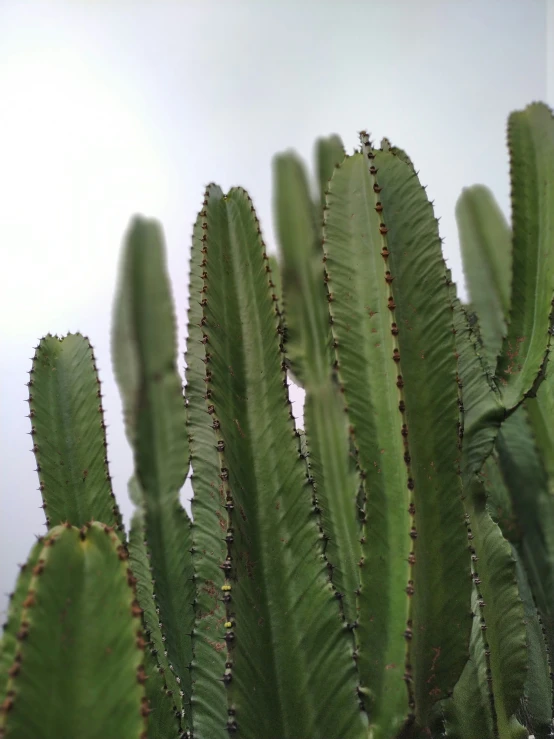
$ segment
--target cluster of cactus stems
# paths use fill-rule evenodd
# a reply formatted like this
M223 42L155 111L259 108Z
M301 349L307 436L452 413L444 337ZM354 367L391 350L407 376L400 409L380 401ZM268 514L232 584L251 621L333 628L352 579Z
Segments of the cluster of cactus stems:
M6 739L179 739L427 739L513 739L553 737L554 571L554 381L549 365L554 290L554 118L544 103L511 114L508 125L513 221L509 226L488 189L480 186L463 190L456 209L470 301L462 305L442 255L437 219L410 158L385 138L378 149L362 131L359 150L347 156L337 135L317 141L317 193L315 197L301 161L290 151L274 159L274 204L279 256L268 255L251 199L243 189L208 186L192 235L185 387L177 369L176 324L161 229L156 222L136 217L127 231L113 316L112 357L135 467L128 489L136 509L127 535L112 492L98 373L89 340L79 334L43 337L36 349L28 384L32 441L48 530L35 544L17 579L0 648L0 736ZM305 389L304 428L296 427L288 391L289 378ZM178 497L191 465L193 493L191 521Z

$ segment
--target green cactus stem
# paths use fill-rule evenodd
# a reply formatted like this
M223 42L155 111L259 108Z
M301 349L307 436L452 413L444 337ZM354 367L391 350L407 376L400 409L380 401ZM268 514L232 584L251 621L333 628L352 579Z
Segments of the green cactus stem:
M490 368L494 372L503 340L506 334L506 320L510 306L511 275L512 271L511 230L493 196L489 189L479 185L464 189L456 205L456 211L464 269L470 300L480 319L480 325L485 351L485 358Z
M526 633L523 606L517 586L515 561L510 544L502 535L500 528L492 519L487 506L487 492L485 483L467 460L467 456L475 453L475 447L465 448L461 465L464 483L464 505L472 565L472 578L477 594L478 609L473 612L473 617L479 620L485 647L487 678L487 699L483 698L483 710L489 711L495 738L518 739L525 736L524 730L515 717L524 688L527 667L526 652ZM462 385L462 395L466 418L471 422L474 416L484 418L479 405L486 403L489 396L494 395L475 350L465 314L458 300L454 296L452 302L458 361L458 370ZM460 706L456 707L460 716L464 711L466 696L459 691Z
M172 713L180 716L183 707L180 693L181 689L174 671L170 669L165 635L159 625L160 621L151 573L147 547L145 541L145 534L144 515L138 509L133 516L131 524L128 547L130 564L133 574L136 579L136 594L138 602L143 611L143 620L149 643L145 651L154 661L161 677L155 680L157 686L161 687L168 695L169 703ZM147 694L150 698L149 682L147 682ZM146 672L153 672L152 664ZM153 722L157 721L156 715Z
M206 350L207 413L216 424L213 438L218 450L228 528L232 533L227 557L221 564L231 586L231 601L226 604L228 621L222 625L221 639L226 639L229 666L221 677L226 686L229 711L228 728L245 738L306 737L317 739L333 736L357 739L364 732L365 716L357 707L351 635L342 628L335 591L328 578L310 493L311 480L306 478L286 389L286 371L278 320L269 284L270 269L252 202L243 189L232 189L226 196L213 184L206 193L202 225L207 260L202 299Z
M112 341L112 356L115 374L122 397L127 436L133 448L136 479L140 486L144 519L146 545L149 553L160 626L165 637L170 668L179 682L184 714L183 723L185 729L190 729L190 705L192 690L189 666L192 659L191 636L194 624L194 613L191 605L195 596L191 550L190 521L179 500L179 492L185 481L189 461L185 409L181 380L176 365L176 327L161 230L156 222L135 218L127 234L114 309Z
M287 340L285 348L294 372L301 377L306 396L304 407L304 426L308 442L310 473L314 477L321 515L320 522L325 544L325 554L332 568L334 586L342 596L341 602L346 622L353 624L356 619L356 602L355 593L359 586L359 563L362 553L360 544L361 524L357 509L357 496L361 482L349 446L348 423L337 381L333 374L333 341L327 305L321 236L314 220L314 206L310 196L307 178L301 163L294 154L284 153L274 159L274 202L281 257Z
M456 369L454 340L436 222L424 191L410 167L392 154L373 150L367 137L362 134L363 152L347 158L331 179L324 244L333 334L337 341L338 376L342 386L367 490L363 544L365 566L361 568L360 614L357 635L360 646L359 671L373 699L370 711L374 736L390 737L411 714L424 727L431 705L452 690L467 657L470 585L460 480L457 473L459 410L456 398Z
M189 438L194 496L192 500L193 522L192 532L193 562L196 588L193 648L194 656L191 666L191 677L194 683L193 723L196 736L208 739L228 739L227 725L228 711L225 685L221 678L225 671L227 652L222 625L227 619L224 599L232 598L230 591L222 589L227 581L221 566L227 556L227 516L217 448L217 439L212 427L215 421L207 411L205 396L210 392L210 385L205 382L209 365L205 363L206 353L206 333L201 302L207 263L206 249L202 236L205 232L202 228L203 216L199 216L194 227L191 250L189 282L188 333L185 359L186 370L187 426Z
M527 636L527 654L528 668L524 688L524 694L521 700L521 707L517 717L535 735L536 739L547 739L552 736L551 732L553 715L553 706L550 652L548 648L542 623L536 607L526 571L520 558L514 548L512 552L516 562L516 570L518 586L524 607Z
M124 538L122 520L113 494L107 456L106 428L101 401L100 383L93 350L88 339L79 334L69 334L61 339L49 334L42 339L36 349L29 381L29 398L32 439L44 508L48 525L53 528L66 520L78 527L93 519L116 526L121 533L120 538Z
M149 706L144 691L144 649L140 618L141 610L136 601L127 551L110 527L95 522L78 529L68 524L52 528L44 540L22 607L18 633L18 647L10 669L7 690L0 715L0 734L7 739L42 739L79 737L83 739L117 739L121 737L144 739Z
M497 441L497 446L501 470L512 501L513 508L521 529L522 537L518 549L527 571L536 603L544 623L550 649L554 651L554 499L549 492L547 475L535 444L525 407L520 407L503 425Z

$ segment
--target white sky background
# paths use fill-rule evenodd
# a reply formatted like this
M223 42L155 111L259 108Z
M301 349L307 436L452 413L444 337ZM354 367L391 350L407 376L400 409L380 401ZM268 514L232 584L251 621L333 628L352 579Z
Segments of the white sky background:
M122 236L133 212L158 217L164 226L179 327L179 366L183 369L190 233L207 183L214 180L225 189L239 183L250 191L272 252L275 244L271 205L271 159L275 152L292 146L312 165L312 149L316 136L339 132L349 152L357 145L357 131L367 127L377 142L384 134L411 154L441 222L445 253L458 285L463 284L454 213L455 202L463 186L481 182L493 189L505 213L509 215L509 188L505 128L509 112L539 98L554 103L554 2L542 0L434 0L379 3L329 0L250 0L199 0L136 2L0 0L0 458L0 611L37 534L45 530L31 441L26 386L34 347L44 334L81 331L92 341L100 370L114 488L127 524L132 508L125 489L132 470L132 457L124 435L119 396L112 374L109 347L111 310ZM301 408L301 395L295 392L297 415Z

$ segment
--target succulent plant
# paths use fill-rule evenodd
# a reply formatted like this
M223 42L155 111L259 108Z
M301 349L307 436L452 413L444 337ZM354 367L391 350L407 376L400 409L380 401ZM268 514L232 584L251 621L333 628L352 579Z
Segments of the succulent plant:
M470 304L461 304L443 259L437 221L410 157L384 138L379 149L362 130L359 150L347 157L337 136L317 141L317 193L313 194L303 163L290 151L274 159L274 193L279 255L268 255L251 199L243 189L209 185L192 235L185 390L177 369L176 325L160 225L136 216L126 236L113 315L112 356L135 466L129 489L136 510L127 536L112 492L98 374L89 340L79 334L41 339L28 380L31 430L48 532L36 542L15 586L0 648L0 737L21 739L55 737L243 739L509 739L554 737L551 654L554 647L554 438L550 422L554 393L549 364L554 282L554 118L546 105L535 103L509 117L513 225L507 225L489 190L472 187L461 194L457 212ZM305 388L304 428L296 427L288 390L289 378ZM191 464L192 520L178 499Z

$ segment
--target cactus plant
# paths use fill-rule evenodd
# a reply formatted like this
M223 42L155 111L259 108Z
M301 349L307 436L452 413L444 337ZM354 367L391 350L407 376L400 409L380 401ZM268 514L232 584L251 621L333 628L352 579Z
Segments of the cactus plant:
M362 131L359 150L347 157L337 136L317 141L317 193L313 193L302 162L290 151L274 159L274 206L280 253L269 256L249 194L208 185L191 239L185 390L177 372L175 320L161 229L155 221L135 217L126 236L113 315L112 356L135 465L129 488L136 510L127 536L111 490L98 375L88 338L46 336L37 347L28 385L33 445L49 531L33 548L16 584L0 649L1 737L93 736L218 739L234 735L246 739L508 739L553 737L554 561L554 442L548 419L554 396L549 363L554 285L554 120L548 107L537 102L511 115L508 124L513 210L510 228L489 191L480 186L463 191L456 209L471 304L461 304L443 259L437 221L410 157L384 138L378 149ZM305 389L304 428L296 426L287 392L290 377ZM191 462L192 519L178 500Z

